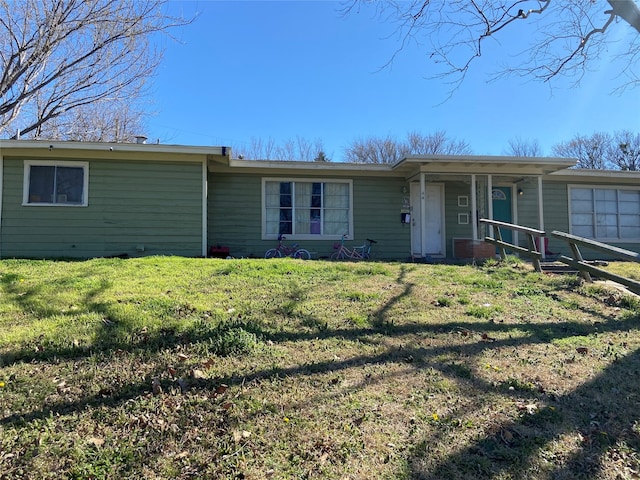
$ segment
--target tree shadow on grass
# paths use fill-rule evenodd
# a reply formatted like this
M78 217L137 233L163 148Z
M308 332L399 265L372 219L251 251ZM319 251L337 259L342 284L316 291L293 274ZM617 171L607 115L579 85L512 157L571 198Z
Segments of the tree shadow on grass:
M638 433L640 389L637 379L640 368L640 351L636 350L625 357L614 362L590 381L534 411L523 411L519 419L498 425L491 434L471 441L467 447L431 466L428 453L433 439L425 439L414 447L414 455L410 460L412 479L451 479L528 478L538 475L542 478L569 479L598 479L605 461L612 463L619 462L621 478L625 478L640 466L637 453L640 449L640 437ZM571 452L560 452L547 447L564 436L572 436L575 440L575 449Z
M637 382L612 380L637 375L639 370L639 353L635 352L615 362L592 381L553 401L556 410L545 408L522 416L519 421L502 424L497 432L473 441L467 448L440 461L437 465L425 464L422 460L428 454L430 439L425 439L412 447L414 452L410 464L412 478L491 478L504 473L516 477L536 459L541 448L568 432L580 432L584 442L562 466L549 469L558 478L594 478L605 454L620 440L624 440L627 447L638 448L638 434L632 427L638 420L637 415L618 417L612 412L628 412L639 398ZM244 374L233 375L214 381L198 381L193 387L212 391L221 381L232 386L278 377L299 377L347 370L355 367L405 362L407 370L433 368L456 381L471 385L480 395L496 391L495 386L475 377L463 363L442 361L443 357L453 354L460 358L475 358L490 349L513 348L594 333L617 332L640 328L640 318L615 319L600 315L602 321L597 325L566 323L560 322L505 324L468 319L433 325L418 324L394 325L386 320L393 306L412 293L415 285L406 282L404 269L397 281L402 290L377 309L373 316L376 320L372 326L366 327L299 332L273 332L250 322L244 324L245 328L265 341L280 342L301 342L316 339L339 338L374 343L373 336L395 338L408 335L449 334L459 336L459 331L470 331L474 334L467 338L459 338L455 345L433 347L417 344L402 348L390 347L375 355L364 355L337 361L327 361L306 365L267 368ZM169 328L151 332L131 332L125 321L114 315L111 306L95 302L96 296L104 285L88 293L85 300L88 309L102 314L109 320L100 331L95 344L84 348L53 346L36 351L20 349L3 355L1 363L47 361L88 356L98 352L105 355L120 350L128 352L154 352L167 348L209 341L214 334L212 330L195 326L179 331ZM150 392L150 378L145 378L110 390L9 415L0 420L1 425L20 425L55 415L64 415L91 407L119 405ZM33 308L34 291L19 300L24 308ZM498 334L505 338L484 341L478 332ZM506 334L515 328L524 334L509 339ZM163 367L159 367L148 375L161 375ZM522 397L522 392L510 393L506 395ZM296 290L296 297L304 297L303 292ZM590 316L598 313L584 309ZM323 400L318 396L308 402Z

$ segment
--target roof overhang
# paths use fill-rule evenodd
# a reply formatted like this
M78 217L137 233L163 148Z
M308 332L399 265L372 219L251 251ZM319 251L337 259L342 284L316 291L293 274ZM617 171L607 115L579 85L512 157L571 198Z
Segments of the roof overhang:
M0 155L25 156L40 158L85 158L89 156L94 159L118 159L179 161L181 160L190 161L206 159L210 161L218 161L227 162L232 152L229 147L168 145L164 144L88 142L33 140L0 140Z
M273 174L295 174L324 175L329 174L336 175L345 174L343 175L390 176L398 176L401 174L393 172L391 164L364 164L344 162L287 161L263 160L250 160L230 159L227 165L216 162L209 162L209 170L218 172L227 171L234 169L241 169L250 173Z
M542 157L479 156L441 155L428 155L426 156L415 156L407 157L393 165L393 170L405 172L409 176L418 173L459 174L483 174L516 176L531 175L545 175L560 170L575 166L577 159Z
M567 169L554 172L549 176L549 180L554 181L561 181L565 183L575 182L584 183L595 183L599 184L614 183L618 185L626 185L624 184L636 185L640 184L640 171L599 170L591 169Z

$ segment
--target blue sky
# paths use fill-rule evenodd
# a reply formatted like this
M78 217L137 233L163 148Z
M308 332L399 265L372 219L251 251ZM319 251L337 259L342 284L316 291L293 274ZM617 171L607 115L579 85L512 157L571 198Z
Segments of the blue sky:
M169 6L174 13L199 14L195 22L173 33L179 41L164 40L165 54L157 75L152 82L153 114L147 123L150 142L190 145L224 145L240 152L253 138L281 142L298 136L311 141L321 140L330 159L342 161L344 148L356 139L372 136L402 138L411 130L427 134L443 130L452 138L466 141L477 155L503 155L511 138L538 139L544 154L549 156L553 145L577 135L622 130L640 131L640 87L620 95L611 93L618 84L610 58L602 58L598 68L584 79L577 89L561 78L550 86L514 77L488 83L487 72L495 72L518 43L517 37L505 37L474 65L462 86L447 100L450 87L445 81L430 78L434 71L423 50L412 45L399 52L391 66L383 68L400 45L391 25L381 22L369 9L341 17L339 2L323 1L172 1Z

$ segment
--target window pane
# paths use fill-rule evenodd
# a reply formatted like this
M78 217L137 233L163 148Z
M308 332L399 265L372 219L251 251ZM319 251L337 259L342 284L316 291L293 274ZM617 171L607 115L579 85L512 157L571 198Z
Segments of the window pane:
M328 235L343 235L349 233L348 210L330 210L325 213L324 226L324 233Z
M55 203L62 203L81 204L83 200L82 196L83 186L83 178L84 172L83 168L73 167L56 167L56 198Z
M54 190L55 166L34 166L36 165L30 167L29 178L29 203L53 203L54 199Z
M595 196L596 202L603 201L617 201L617 191L613 189L595 189Z
M571 204L572 212L575 213L593 213L593 205L592 201L573 200Z
M574 226L572 229L572 233L575 235L588 238L594 238L593 229L591 226Z
M596 231L596 238L618 238L618 231L617 226L602 226L598 225Z
M325 183L324 186L325 190L324 201L325 208L347 208L349 204L349 185L344 183Z
M640 226L638 227L624 227L624 226L620 228L620 236L621 238L630 239L636 239L640 238Z
M280 186L279 182L265 182L265 203L267 208L272 207L280 207Z
M291 182L280 182L280 207L292 207Z
M574 201L574 200L589 201L591 202L593 198L593 189L571 188L571 200Z

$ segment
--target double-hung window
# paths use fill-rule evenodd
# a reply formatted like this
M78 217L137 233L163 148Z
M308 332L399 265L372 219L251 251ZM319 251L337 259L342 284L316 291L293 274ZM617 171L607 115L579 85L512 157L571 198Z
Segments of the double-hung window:
M24 170L23 205L56 206L86 206L88 189L88 162L82 162L28 161L24 161Z
M640 237L640 189L625 189L594 187L580 187L574 186L569 188L571 220L571 233L583 237L606 241L637 241Z
M286 235L290 238L307 239L316 239L324 237L333 238L339 238L345 234L352 236L352 197L351 193L352 185L351 180L332 180L328 181L316 180L263 179L263 238L267 239L276 238L280 235Z

